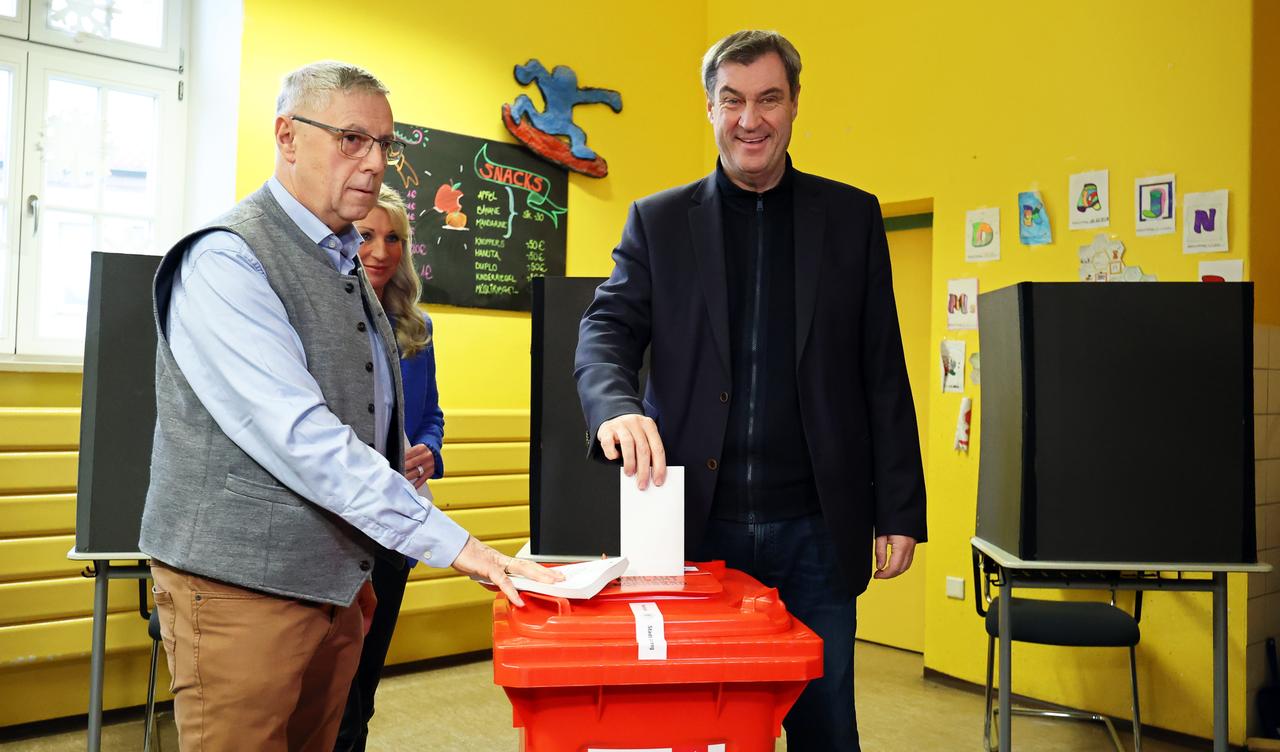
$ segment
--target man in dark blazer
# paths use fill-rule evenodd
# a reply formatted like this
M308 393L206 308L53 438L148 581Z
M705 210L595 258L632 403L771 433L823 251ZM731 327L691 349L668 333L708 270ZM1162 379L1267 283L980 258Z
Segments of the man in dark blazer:
M909 568L916 543L925 541L925 495L917 429L893 295L889 257L880 207L874 196L847 185L794 170L786 152L798 106L800 59L794 47L777 32L742 31L725 38L709 49L702 64L708 111L719 152L717 170L700 181L639 200L630 210L610 278L600 286L581 323L575 373L594 457L620 462L641 487L664 482L667 464L685 466L686 554L689 559L720 559L778 589L790 611L824 638L824 676L810 684L784 721L789 750L858 750L852 674L857 595L867 588L873 539L876 578L893 578ZM647 347L651 363L644 398L640 397L637 376Z

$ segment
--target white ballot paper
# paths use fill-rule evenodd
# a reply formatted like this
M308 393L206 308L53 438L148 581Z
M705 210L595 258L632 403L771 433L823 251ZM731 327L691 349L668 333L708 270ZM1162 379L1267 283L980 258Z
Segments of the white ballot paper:
M620 554L631 562L624 573L625 577L684 576L684 466L668 466L665 483L658 487L651 482L646 490L639 491L635 476L629 477L620 468Z
M564 581L553 583L542 583L513 573L509 578L513 586L519 590L572 599L588 599L593 597L610 582L620 576L628 563L625 557L621 558L615 557L563 565L555 569L565 577Z

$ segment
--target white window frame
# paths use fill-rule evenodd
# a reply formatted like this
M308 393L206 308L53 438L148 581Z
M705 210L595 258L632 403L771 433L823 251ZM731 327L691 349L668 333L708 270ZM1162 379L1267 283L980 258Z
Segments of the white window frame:
M182 0L163 0L164 10L163 45L158 48L117 40L110 40L84 33L73 34L49 27L47 21L51 0L20 0L20 3L31 2L29 33L31 41L62 47L96 55L137 62L178 71L183 69L183 20L186 13L186 2Z
M185 105L177 100L177 84L173 73L134 63L90 57L63 50L44 48L31 50L28 65L27 113L21 196L21 237L18 269L17 352L24 355L76 357L82 355L83 338L43 338L38 335L40 242L29 206L30 196L38 197L40 213L61 209L85 211L79 207L49 205L42 197L44 174L41 155L44 108L48 82L51 78L63 78L148 94L155 93L158 110L156 156L156 188L158 200L154 222L151 247L137 249L137 253L160 254L181 236L183 210L182 193L185 164Z
M29 30L29 0L17 0L16 17L12 18L0 15L0 35L20 39L27 39Z
M4 304L0 314L0 353L13 353L16 348L17 309L16 302L19 292L18 276L20 244L22 201L23 134L26 122L25 106L28 69L26 44L0 38L0 66L11 70L13 74L10 108L11 118L7 191L10 198L5 211L5 244L0 252L7 256L0 272L6 272L0 282L4 287L0 299Z

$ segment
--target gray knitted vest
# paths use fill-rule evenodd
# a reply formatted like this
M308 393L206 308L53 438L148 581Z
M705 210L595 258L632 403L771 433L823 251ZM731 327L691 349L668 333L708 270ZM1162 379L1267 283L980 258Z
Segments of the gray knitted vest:
M285 487L224 434L197 397L175 361L163 332L173 279L187 249L203 234L221 229L243 237L259 261L304 346L307 368L319 385L329 409L367 444L374 446L374 385L366 323L366 308L383 341L395 387L395 403L386 452L395 470L403 469L402 384L393 331L360 266L357 276L339 274L323 251L302 232L264 187L208 226L179 241L162 259L154 283L154 313L158 330L156 365L157 420L154 435L150 481L142 521L139 549L155 559L182 570L259 591L306 600L349 605L370 572L375 554L402 561L346 522Z

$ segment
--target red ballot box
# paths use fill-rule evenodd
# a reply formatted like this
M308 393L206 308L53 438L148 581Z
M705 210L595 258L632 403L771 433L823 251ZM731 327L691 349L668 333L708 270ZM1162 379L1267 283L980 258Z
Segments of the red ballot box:
M822 674L822 639L788 613L776 590L716 561L687 572L681 585L676 578L649 578L639 585L612 583L591 600L574 600L524 593L525 607L516 609L501 595L494 601L493 652L495 683L503 687L513 705L513 725L522 729L522 750L529 752L606 752L637 749L678 752L772 752L783 718L807 683Z

